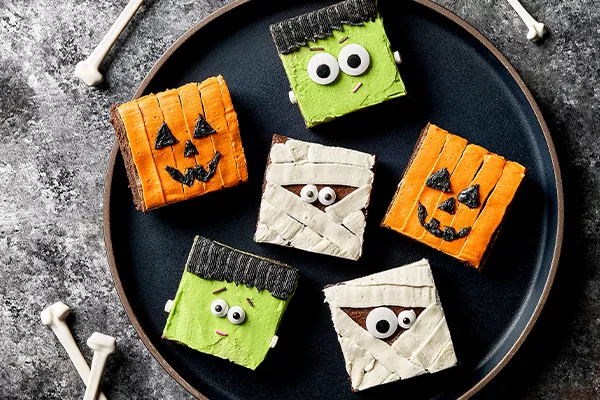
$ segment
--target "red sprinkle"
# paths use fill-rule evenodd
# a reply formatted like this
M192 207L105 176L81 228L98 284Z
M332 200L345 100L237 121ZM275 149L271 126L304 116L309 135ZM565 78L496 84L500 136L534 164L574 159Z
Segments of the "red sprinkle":
M352 89L352 93L354 93L362 86L362 82L360 82Z
M254 305L252 301L251 302L250 298L246 298L246 300L249 304L250 306L254 307Z
M216 290L212 292L212 294L216 294L222 292L226 290L226 287L222 287L222 288Z
M308 49L311 51L322 51L326 50L322 47L312 47Z
M227 333L217 330L216 329L215 333L222 336L227 336Z
M348 36L344 36L343 38L339 40L340 45L342 43L343 43L349 39L349 37Z

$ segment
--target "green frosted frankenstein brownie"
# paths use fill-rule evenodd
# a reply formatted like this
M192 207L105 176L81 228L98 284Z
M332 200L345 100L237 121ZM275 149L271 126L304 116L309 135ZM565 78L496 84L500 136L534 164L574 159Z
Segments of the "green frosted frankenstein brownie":
M407 94L396 64L401 62L399 52L392 52L375 0L347 0L328 7L271 25L270 30L291 85L290 102L298 104L307 126L311 127L338 117Z
M163 337L204 353L211 354L228 360L253 370L264 360L269 349L275 346L278 339L276 332L284 312L295 290L298 277L298 270L275 261L248 254L202 237L196 236L175 299L172 303L168 302L166 309L170 313L163 333Z

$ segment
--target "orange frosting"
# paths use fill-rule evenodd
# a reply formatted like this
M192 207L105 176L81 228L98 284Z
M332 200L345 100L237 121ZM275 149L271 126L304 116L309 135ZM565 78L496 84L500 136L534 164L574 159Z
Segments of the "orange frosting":
M234 109L229 90L223 77L219 75L217 79L220 86L223 101L225 109L225 114L235 158L238 171L240 177L243 182L248 181L248 174L245 156L241 143L240 131L237 116Z
M134 163L140 179L144 195L143 198L146 209L156 208L166 203L161 184L156 184L160 179L152 153L151 147L148 140L142 115L136 102L132 101L119 106L118 110L124 125L127 135Z
M520 184L524 177L525 173L525 168L517 163L509 161L505 166L501 176L495 188L491 194L484 208L473 226L472 231L467 237L459 256L463 260L474 266L479 267L487 249L478 243L487 243L491 241L502 221L509 205L512 201Z
M389 209L386 215L382 225L398 231L402 229L416 199L420 192L444 145L448 132L439 128L434 125L429 125L426 129L426 135L415 157L400 184L392 204Z

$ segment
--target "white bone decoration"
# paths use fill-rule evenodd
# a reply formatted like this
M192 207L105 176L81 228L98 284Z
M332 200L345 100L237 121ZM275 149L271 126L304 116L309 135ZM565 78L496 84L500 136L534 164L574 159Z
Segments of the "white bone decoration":
M366 210L369 203L374 175L375 156L358 151L289 139L282 143L273 143L265 176L265 184L254 241L293 247L312 252L356 260L361 256L364 230L366 225ZM345 187L350 193L337 201L332 194L331 188L327 189L331 203L323 203L323 211L285 187L290 185L316 185Z
M424 259L414 263L364 277L329 286L324 289L325 302L329 304L333 322L343 354L353 390L358 391L379 385L428 373L432 373L455 366L457 361L447 322L439 298L428 260ZM374 336L366 329L349 316L345 310L379 307L423 308L411 327L402 331L391 344Z

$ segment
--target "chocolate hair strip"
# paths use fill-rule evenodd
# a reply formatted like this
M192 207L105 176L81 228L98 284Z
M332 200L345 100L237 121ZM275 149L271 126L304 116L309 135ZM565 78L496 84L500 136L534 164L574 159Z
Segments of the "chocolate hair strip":
M276 298L286 300L293 294L298 276L298 270L289 266L254 256L212 241L198 235L195 240L186 265L187 271L204 279L226 281L253 287L260 291L266 289Z
M287 54L303 46L307 45L307 42L332 36L332 31L337 30L341 31L343 28L342 24L359 26L368 21L372 21L377 18L377 9L374 0L347 0L328 7L271 25L270 29L279 54Z

